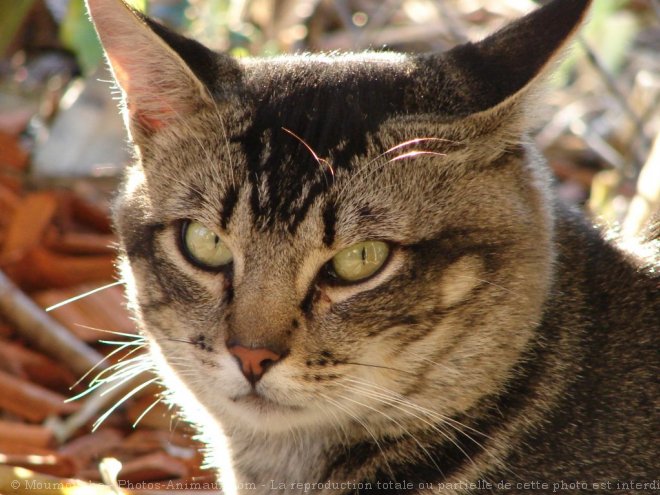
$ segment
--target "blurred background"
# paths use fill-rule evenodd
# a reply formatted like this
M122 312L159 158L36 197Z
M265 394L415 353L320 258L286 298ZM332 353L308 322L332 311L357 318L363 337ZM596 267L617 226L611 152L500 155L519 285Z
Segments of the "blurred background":
M80 384L73 384L97 360L118 349L91 377L106 366L124 372L139 364L140 341L124 308L121 283L115 284L113 234L108 221L108 204L130 154L99 45L81 0L0 0L0 486L16 478L16 465L31 469L29 476L51 475L86 480L163 481L212 480L212 475L201 468L198 447L186 426L158 399L159 386L146 371L103 397L97 391L73 403L63 403L64 398L83 391L91 378ZM554 76L534 137L557 178L559 195L627 239L643 234L660 201L660 0L595 0L589 22ZM461 42L479 39L538 5L530 0L135 0L133 6L216 49L241 57L297 52L383 50L414 52L447 49ZM136 386L143 386L121 404L93 434L94 421ZM41 310L108 284L113 285L46 313ZM117 476L115 464L98 465L103 458L116 458L123 464ZM99 385L107 374L91 384Z

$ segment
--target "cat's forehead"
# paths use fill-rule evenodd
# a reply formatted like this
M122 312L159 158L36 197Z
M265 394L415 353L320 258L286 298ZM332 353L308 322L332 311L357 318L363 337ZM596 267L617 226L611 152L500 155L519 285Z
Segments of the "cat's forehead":
M238 85L241 95L236 112L244 116L236 132L230 132L234 151L232 159L240 163L245 183L249 188L251 210L258 224L284 223L293 231L301 223L315 202L331 190L338 176L355 170L356 165L367 156L380 131L382 123L405 111L413 65L405 55L368 53L359 55L305 55L241 61L242 78Z
M319 156L327 156L339 146L355 144L365 134L377 130L382 122L394 116L407 113L413 98L411 94L415 65L407 56L400 54L366 53L364 54L304 55L247 60L241 62L244 76L243 83L253 110L252 117L252 130L256 132L270 131L282 138L280 129L287 129L306 141ZM351 149L351 154L358 154L363 150Z

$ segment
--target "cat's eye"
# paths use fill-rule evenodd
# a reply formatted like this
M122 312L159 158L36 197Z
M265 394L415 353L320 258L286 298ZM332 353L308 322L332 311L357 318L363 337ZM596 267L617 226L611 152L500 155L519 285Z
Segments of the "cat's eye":
M363 280L375 274L383 265L388 258L390 249L387 243L380 241L367 241L358 243L343 250L333 257L331 261L331 266L336 277L346 282L355 282Z
M213 231L204 226L202 223L193 220L184 222L182 226L182 238L183 251L187 258L194 264L204 269L216 270L231 263L233 259L232 253L223 240Z

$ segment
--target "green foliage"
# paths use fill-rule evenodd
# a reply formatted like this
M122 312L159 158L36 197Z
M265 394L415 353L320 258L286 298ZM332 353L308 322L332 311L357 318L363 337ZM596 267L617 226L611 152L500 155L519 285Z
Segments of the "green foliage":
M62 43L76 54L79 63L83 72L88 73L92 71L98 64L102 57L102 50L93 27L86 13L83 0L71 0L65 17L60 28L60 36Z
M585 36L593 47L597 49L599 57L607 69L615 73L619 72L622 63L629 50L635 36L639 29L636 19L629 10L621 9L629 2L622 0L601 0L595 2L592 14L585 30Z
M35 0L0 0L0 30L0 56L4 55L17 32L23 20L30 10Z
M629 0L598 0L594 3L582 35L591 48L596 50L599 58L605 68L614 74L618 73L634 39L639 27L635 18L628 10L624 9ZM584 50L578 43L568 54L555 76L555 80L558 86L565 86L570 79L570 75L577 64L584 60L585 55Z

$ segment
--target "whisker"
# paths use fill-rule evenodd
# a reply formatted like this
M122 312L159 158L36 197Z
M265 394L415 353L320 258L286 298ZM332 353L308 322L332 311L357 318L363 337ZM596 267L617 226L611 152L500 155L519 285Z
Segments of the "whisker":
M109 288L124 284L125 283L122 279L105 285L68 299L59 303L57 303L45 309L46 313L59 308L65 305L76 301L84 298L93 294Z
M362 403L351 398L346 396L342 396L343 399L353 402L363 407L365 407L384 416L386 419L396 424L400 428L408 435L412 438L427 456L440 473L442 473L442 471L431 454L413 434L398 421L387 414L383 411ZM387 402L381 401L383 403L387 404Z
M514 291L503 286L487 280L467 275L458 274L453 276L460 278L469 279L477 280L476 281L490 285L505 291L513 295L520 296L518 292Z
M334 420L329 422L333 427L339 439L343 435L345 444L349 444L349 437L348 433L341 422L339 418L331 408L324 408L318 410L324 414L330 414Z
M452 368L446 364L435 361L406 349L405 353L413 357L418 360L426 362L438 368L441 368L445 370L450 374L455 375L459 373L456 369Z
M282 126L281 129L295 138L309 151L312 156L316 161L321 169L325 174L325 170L323 170L323 164L328 169L330 173L332 178L334 179L335 174L334 170L328 160L319 157L311 147L302 138L292 131ZM328 185L326 178L326 186Z
M433 426L416 415L410 412L411 415L423 421L449 440L471 460L469 456L455 440L450 437L443 431L438 429L442 426L450 427L455 432L473 443L479 447L496 461L502 461L499 457L485 448L485 446L465 431L463 430L468 430L485 439L491 439L490 436L448 416L437 413L411 401L405 397L372 383L346 378L346 380L360 385L369 387L369 389L361 389L356 391L361 393L365 393L382 402L387 400L388 405L395 407L390 401L394 401L404 406L440 422L441 423ZM377 393L372 390L375 389L384 390L385 394L377 394L381 397L373 396Z
M72 402L80 399L84 397L103 386L111 382L115 382L119 380L119 382L103 390L100 395L106 395L122 385L127 381L141 373L147 371L151 368L151 364L146 361L143 356L139 356L143 363L139 364L133 362L136 358L131 359L123 363L118 363L100 372L90 383L86 390L66 400L65 402ZM102 376L109 372L113 372L112 375L106 378Z
M139 385L134 388L120 399L110 408L93 423L92 432L96 431L101 424L119 407L130 398L156 381L159 380L159 377L155 377Z
M167 337L169 338L165 338L165 340L176 342L184 343L192 345L196 345L195 344L192 340L188 339L180 338L175 338Z
M380 443L373 432L369 429L365 423L346 406L322 393L319 392L319 396L325 399L326 401L345 413L364 428L365 431L370 435L383 457L386 466L389 472L390 476L394 479L393 471L387 460L387 459Z
M363 182L376 172L382 168L382 166L374 170L370 170L370 166L385 156L408 146L414 145L427 142L439 142L451 144L457 144L457 141L447 139L432 137L428 137L424 138L416 138L398 144L381 153L369 161L353 176L351 181L346 184L339 193L338 197L342 197L347 187L357 179ZM365 173L369 173L364 178L360 175Z
M347 361L342 361L341 364L345 364L352 365L369 367L389 370L412 375L416 377L416 374L412 372L382 365L378 365L366 363L353 362Z
M418 410L434 418L444 422L452 423L468 430L469 430L478 435L485 438L490 438L489 436L449 416L443 415L418 404L413 403ZM392 397L395 397L402 401L409 401L411 400L402 395L380 386L374 383L348 377L345 377L345 380L361 385L371 387L371 388L380 390L386 394L391 394ZM463 431L462 435L466 435Z
M105 329L100 328L78 323L74 323L74 325L83 328L100 332L107 333L114 335L130 338L137 340L142 339L140 340L145 340L144 336L138 334L134 334L121 332Z
M413 151L399 155L387 161L386 163L390 163L401 160L410 158L414 158L419 156L428 155L446 157L446 153L442 153L420 150L413 150Z
M116 349L107 354L106 356L93 366L77 380L74 384L69 387L69 391L80 384L90 373L96 369L110 358L116 354L129 347L136 344L133 342L127 342L122 344ZM141 348L147 345L144 341L140 346L133 349L128 353L120 359L120 361L124 359L132 353Z
M137 418L135 422L131 425L134 429L142 419L144 417L159 403L164 399L162 397L158 397L155 401L148 406Z
M367 175L360 177L361 184L377 173L389 164L406 159L429 155L442 157L446 157L446 154L424 150L414 150L412 151L387 160L372 169L369 169ZM353 178L357 177L361 174L358 172ZM349 186L347 183L345 187ZM366 169L363 168L361 171Z
M456 144L458 142L451 140L447 139L430 137L425 138L417 138L406 141L392 147L375 157L366 164L366 168L367 167L374 163L379 159L391 153L407 146L428 142L440 142L452 144Z
M469 460L474 464L474 462L464 449L451 436L434 424L411 411L400 406L412 407L406 402L398 400L394 397L379 394L363 388L351 387L346 387L347 389L367 395L376 400L391 407L393 407L409 415L422 422L445 438L460 450L465 456ZM458 430L454 428L459 433L463 433ZM478 442L477 445L481 446ZM397 422L400 427L401 425ZM401 427L406 431L405 428Z
M96 375L90 384L91 385L108 382L115 381L127 374L135 368L144 367L150 367L151 365L145 355L142 355L120 362L114 364L108 368L103 370ZM109 373L113 373L109 376L104 376Z

